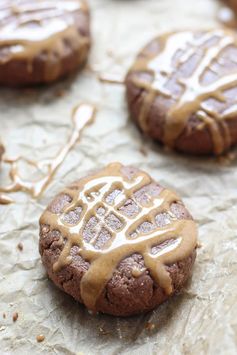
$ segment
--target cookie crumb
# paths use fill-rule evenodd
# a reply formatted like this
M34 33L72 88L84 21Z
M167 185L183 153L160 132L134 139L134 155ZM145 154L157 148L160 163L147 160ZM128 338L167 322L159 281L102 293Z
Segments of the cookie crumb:
M0 331L2 331L6 329L6 327L5 326L1 326L0 329Z
M16 322L18 318L18 316L19 316L17 312L15 312L12 317L14 323L15 322Z
M37 342L39 342L39 343L44 341L45 340L45 336L41 334L36 337Z
M150 331L154 330L155 326L155 324L150 322L147 322L145 325L145 329L149 331Z
M23 245L20 241L20 243L18 243L17 248L19 251L23 251Z

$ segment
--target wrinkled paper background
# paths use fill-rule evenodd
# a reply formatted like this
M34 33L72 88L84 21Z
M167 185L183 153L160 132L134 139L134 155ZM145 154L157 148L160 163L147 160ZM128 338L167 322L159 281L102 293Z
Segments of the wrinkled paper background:
M22 155L36 160L54 155L67 139L71 128L70 113L73 107L82 101L94 104L98 110L96 122L84 132L82 139L63 164L41 200L36 201L23 193L13 194L18 203L7 206L0 206L0 326L0 354L82 354L87 355L106 354L173 354L226 354L237 354L237 257L237 220L236 216L237 186L237 174L236 163L224 166L212 159L198 159L165 152L158 146L144 139L129 120L124 99L124 88L120 85L104 84L98 81L97 76L91 69L123 76L140 47L158 33L173 29L211 27L217 24L216 18L219 2L212 0L188 1L184 0L91 0L93 39L93 46L88 67L76 77L47 88L15 91L0 89L0 133L6 146L8 156ZM203 247L199 250L192 281L188 284L182 295L175 297L147 315L123 319L102 315L94 317L72 299L56 288L47 278L38 253L38 219L45 206L62 187L85 174L91 169L99 167L113 161L119 161L146 169L155 178L166 186L176 189L200 225L200 241ZM3 166L1 173L1 185L6 182L7 167ZM155 329L148 331L144 326L149 321L155 324ZM45 334L45 341L38 344L35 337L40 334ZM14 324L11 316L17 311L20 317ZM16 247L21 241L24 248L21 253ZM65 90L65 96L59 97L61 90ZM6 312L6 319L1 315Z

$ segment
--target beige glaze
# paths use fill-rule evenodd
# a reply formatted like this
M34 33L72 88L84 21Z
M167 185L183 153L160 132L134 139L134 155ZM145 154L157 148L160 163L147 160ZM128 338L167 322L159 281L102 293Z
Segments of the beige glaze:
M136 278L140 277L146 270L144 269L133 268L132 271L132 276Z
M12 181L12 184L6 187L0 187L0 193L8 193L22 191L29 193L32 197L36 198L41 197L43 193L51 181L60 166L79 140L82 132L84 128L93 122L94 118L95 110L93 106L85 104L80 104L74 111L72 117L72 122L73 126L71 135L68 141L62 149L58 153L54 158L44 160L37 163L37 162L27 160L21 157L16 159L4 159L4 162L10 164L11 167L10 172L10 177ZM30 165L34 166L36 168L40 171L47 169L47 174L40 179L36 181L26 181L23 179L21 177L18 170L18 163L20 160L24 160ZM4 199L0 200L0 204L4 201L2 200Z
M154 222L156 216L160 213L168 212L172 203L180 200L176 194L168 190L163 190L158 197L149 199L145 204L138 204L139 210L134 218L127 217L120 208L128 199L133 198L134 193L152 182L150 176L143 172L138 172L131 178L126 178L121 171L122 165L114 162L95 175L84 179L79 182L77 188L66 189L64 193L70 196L73 201L65 207L63 213L57 215L46 209L40 220L41 224L50 226L51 230L61 231L61 244L66 237L66 242L60 255L53 267L54 272L58 272L72 261L70 254L71 248L75 245L79 247L79 253L83 259L90 262L90 267L83 277L80 284L81 294L84 303L90 310L95 311L97 301L121 261L136 252L142 255L146 266L154 280L168 294L172 294L173 288L170 276L166 269L165 265L174 263L191 255L196 246L197 240L197 233L196 226L193 220L173 220L166 226L162 228L157 227L154 231L145 234L137 233L138 228L144 221ZM122 223L121 229L116 232L108 227L111 237L99 251L94 245L100 232L87 243L83 238L83 231L88 220L93 216L99 219L101 227L105 219L112 212ZM78 223L74 225L70 225L65 222L65 215L79 206L83 209ZM170 239L175 240L173 247L169 247L156 254L151 254L151 248ZM111 205L105 198L116 189L121 190ZM97 210L101 207L107 212L103 217L98 216ZM133 237L134 233L138 236ZM137 271L135 277L138 277Z
M207 32L203 32L200 36L195 36L195 32L188 31L173 33L169 33L159 37L160 50L158 55L152 55L148 58L140 57L130 71L147 72L152 75L152 81L150 84L140 79L134 79L134 84L148 92L145 96L140 114L139 121L141 127L146 133L149 129L148 115L155 98L160 95L169 99L173 102L166 116L164 126L164 143L171 148L175 146L176 141L184 131L190 118L195 115L204 123L203 128L207 127L213 140L214 152L218 155L222 153L230 147L231 143L231 137L227 121L234 117L237 118L237 112L236 105L230 108L230 113L226 114L217 112L216 109L207 107L206 102L210 98L220 102L227 102L224 94L227 90L237 86L237 69L233 70L208 84L201 82L208 70L213 70L212 65L219 60L223 52L229 47L237 47L237 41L234 32L220 29ZM199 51L200 55L200 59L196 66L188 77L181 74L176 78L176 82L179 87L181 92L179 96L175 97L173 93L167 88L168 81L174 78L177 70L195 55ZM174 64L175 56L180 53L181 54Z
M65 43L70 42L71 47L76 50L80 47L86 51L88 50L88 41L85 37L81 36L76 26L75 14L79 12L89 12L85 0L33 0L35 1L25 0L12 1L1 1L0 6L0 64L15 60L23 60L27 62L28 71L31 72L34 59L39 56L43 55L48 55L48 64L52 61L53 65L49 65L46 69L45 76L45 80L50 80L56 77L61 68L59 61L55 61L55 57L62 57L65 52Z
M6 205L10 204L14 202L10 197L4 194L0 194L0 205Z
M124 79L120 76L116 74L100 73L98 76L99 81L103 83L114 84L119 85L123 85L124 83Z
M11 198L5 195L0 193L0 206L1 204L4 205L10 204L14 201ZM0 162L1 164L2 157L5 151L4 145L3 145L0 140Z

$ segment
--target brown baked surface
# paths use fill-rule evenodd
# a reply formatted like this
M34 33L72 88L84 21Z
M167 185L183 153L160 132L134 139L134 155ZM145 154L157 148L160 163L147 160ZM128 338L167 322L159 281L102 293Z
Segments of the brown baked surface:
M126 78L127 100L130 113L133 119L145 134L165 145L184 153L199 154L212 154L219 155L226 152L237 143L237 110L236 106L237 84L237 38L235 33L230 30L219 29L205 32L195 31L188 31L164 34L150 42L139 54Z
M150 271L146 266L142 255L136 252L125 256L118 264L113 272L112 276L97 299L94 311L106 313L118 316L127 316L151 310L164 301L173 294L181 289L191 274L196 255L196 244L189 249L185 257L164 267L168 272L173 288L169 295L154 281ZM82 211L79 200L75 200L75 194L81 191L85 178L80 180L54 198L41 218L40 223L40 235L39 248L43 263L49 276L57 286L83 304L80 287L82 279L91 267L89 262L81 257L79 245L73 245L70 250L70 262L65 264L56 271L54 267L58 262L67 241L68 236L62 234L59 230L59 224L54 222L50 223L50 219L45 223L47 214L53 220L63 220L66 225L78 225ZM111 237L110 230L114 230L116 234L121 227L121 221L113 215L108 218L99 226L96 220L101 211L97 208L97 214L90 216L90 210L83 218L84 225L82 241L89 243L94 239L93 246L94 250L104 250L109 242ZM144 222L136 229L137 237L145 235L149 238L151 232L170 225L171 221L193 223L191 216L180 199L173 201L168 210L155 216L154 223ZM127 199L120 211L128 221L131 217L136 222L137 209L146 202L160 196L165 191L161 186L151 179L149 184L136 191L132 198ZM121 176L130 180L143 172L134 168L121 166ZM152 253L156 254L172 243L172 238L160 244L156 242L152 249ZM115 188L109 195L107 203L112 203L117 194ZM73 192L74 202L72 200L71 192ZM95 240L95 232L99 233ZM93 180L93 173L89 179ZM138 274L134 275L134 269ZM65 209L70 212L64 213ZM190 237L187 235L187 242ZM71 209L73 203L75 207ZM106 204L102 205L106 208Z
M0 6L0 85L15 86L23 86L50 83L68 75L73 72L84 64L87 58L90 46L89 12L86 0L40 0L36 1L24 0L20 0L15 4L10 0L6 0Z

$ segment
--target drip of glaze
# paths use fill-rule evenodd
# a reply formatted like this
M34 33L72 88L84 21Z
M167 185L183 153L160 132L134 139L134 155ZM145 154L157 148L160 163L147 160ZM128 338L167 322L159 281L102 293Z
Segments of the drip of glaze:
M0 205L6 205L10 204L14 202L9 196L2 194L0 194Z
M60 69L60 65L55 60L55 56L61 57L65 51L65 41L70 41L72 48L77 48L80 46L87 51L89 43L87 38L80 35L75 22L75 15L78 11L88 13L88 9L85 0L39 0L33 2L29 0L20 0L13 6L10 1L0 5L0 65L13 60L26 60L29 72L31 72L34 59L38 56L47 55L49 64L44 77L49 80L54 77ZM49 65L52 59L53 64Z
M170 99L173 103L166 117L164 128L164 135L163 140L165 145L173 148L177 139L180 137L192 115L198 112L198 116L204 124L203 127L207 127L212 137L214 150L217 155L221 154L231 146L231 136L229 130L228 124L223 121L237 116L236 104L233 106L228 114L220 114L213 109L206 109L204 103L210 98L220 102L225 102L224 92L229 89L237 86L237 71L225 75L210 84L203 84L202 80L205 76L206 70L211 70L213 62L218 59L221 53L228 47L237 45L234 33L227 30L218 30L205 33L195 39L195 34L191 32L182 32L165 34L159 38L160 48L160 53L156 56L139 58L130 71L139 71L151 73L152 78L152 82L148 83L138 78L134 79L134 83L139 87L146 90L147 94L144 100L140 113L139 120L141 127L146 133L149 129L148 114L153 103L158 94ZM200 60L190 76L177 80L177 84L182 88L179 98L173 98L172 93L166 87L169 80L175 75L175 71L196 54L198 50L200 54ZM178 52L183 53L175 65L174 59ZM215 44L207 44L216 39Z
M121 76L114 74L109 74L105 73L103 74L99 74L98 77L99 81L103 83L114 84L118 85L122 85L124 84L124 80Z
M173 285L169 274L165 266L176 262L190 256L197 244L197 232L195 222L191 220L173 220L168 225L161 228L157 228L149 233L136 233L140 225L146 221L153 223L157 214L169 212L171 204L179 200L176 194L168 190L163 190L158 197L152 198L144 204L138 203L139 210L134 218L125 215L120 208L125 202L133 197L134 193L152 182L151 177L143 172L136 173L132 178L126 178L121 172L121 164L115 163L109 165L103 170L93 176L84 179L75 187L67 189L63 192L71 197L72 202L64 208L62 214L55 214L46 209L40 220L41 225L50 225L51 229L61 232L61 243L66 240L61 253L58 259L53 266L54 272L58 272L64 267L72 262L70 251L73 246L78 246L80 256L91 264L81 281L80 288L82 300L89 310L95 311L98 299L121 261L135 253L142 255L147 268L155 281L168 294L173 293ZM87 221L94 216L99 220L103 217L98 216L97 209L102 206L106 213L103 218L112 213L123 222L123 227L116 232L108 227L111 237L101 249L95 248L95 243L100 231L87 243L83 238L83 232ZM64 216L78 206L81 206L82 210L79 221L73 226L66 223ZM171 239L178 240L174 247L156 255L151 252L152 247L160 244ZM108 203L106 197L114 190L121 191L112 203ZM96 191L92 199L87 200L92 191ZM103 224L101 219L100 224Z
M29 193L32 197L37 198L41 197L43 193L50 183L58 169L65 159L70 152L78 142L84 129L93 122L95 113L95 109L93 106L85 104L80 104L74 111L72 117L72 123L73 125L72 132L66 144L58 153L55 158L48 159L38 162L30 161L25 159L21 157L14 159L3 159L4 162L11 165L10 173L9 174L12 181L12 184L6 187L0 187L0 193L7 193L23 191ZM19 176L18 167L18 162L22 160L38 169L40 172L47 168L47 174L40 179L36 181L26 181Z
M133 268L132 271L132 276L136 278L140 277L145 271L144 267L143 269L135 268Z

